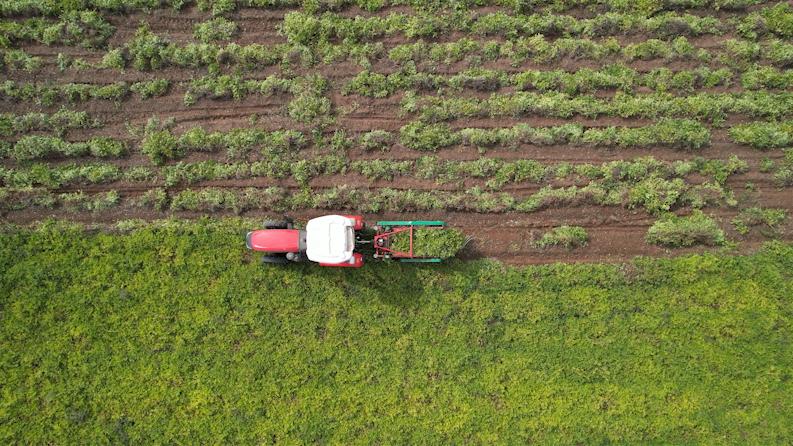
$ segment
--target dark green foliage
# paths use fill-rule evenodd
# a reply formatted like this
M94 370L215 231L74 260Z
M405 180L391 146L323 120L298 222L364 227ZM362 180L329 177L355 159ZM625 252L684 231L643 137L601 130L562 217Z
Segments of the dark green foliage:
M787 218L787 211L784 209L768 208L753 207L740 210L742 211L731 221L737 232L743 235L748 234L752 228L759 227L760 232L769 236L779 236L779 227Z
M647 232L646 239L647 243L671 247L687 247L697 245L716 246L723 245L726 241L723 231L715 221L699 210L695 210L691 215L682 217L672 214L668 214L652 225Z
M445 259L453 257L465 246L467 239L461 231L451 228L438 229L422 228L414 228L413 233L412 249L414 257L425 258L438 258ZM403 231L392 236L390 248L396 251L409 253L411 248L410 231Z
M711 254L667 259L642 259L626 265L558 265L512 268L489 262L451 262L440 267L370 263L358 271L304 265L265 269L244 246L244 232L258 226L252 221L189 223L165 221L125 234L88 234L54 222L35 232L4 232L0 237L0 334L4 396L3 437L7 443L40 444L99 443L162 444L238 442L411 444L502 441L509 444L635 444L790 443L791 391L785 370L793 368L790 351L793 248L775 242L751 257L725 257Z
M586 231L583 227L563 225L555 228L543 234L541 238L534 243L536 247L543 249L551 247L562 247L568 249L572 249L586 246L588 242L589 237Z
M143 154L148 156L155 165L163 164L166 160L180 157L184 155L184 151L179 145L176 137L174 137L167 129L150 133L146 135L141 144L140 149Z

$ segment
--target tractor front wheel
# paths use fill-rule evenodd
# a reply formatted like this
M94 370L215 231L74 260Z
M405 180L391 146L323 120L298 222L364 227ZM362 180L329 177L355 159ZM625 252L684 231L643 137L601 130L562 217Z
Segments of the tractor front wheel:
M262 264L277 264L281 265L291 263L285 256L273 255L266 255L261 258Z

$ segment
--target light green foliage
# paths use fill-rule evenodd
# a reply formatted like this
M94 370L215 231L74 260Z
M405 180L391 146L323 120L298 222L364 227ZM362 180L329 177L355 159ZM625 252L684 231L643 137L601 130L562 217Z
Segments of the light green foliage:
M158 79L150 81L137 82L131 85L130 90L140 95L142 99L145 99L162 96L167 93L170 86L170 81L166 79Z
M55 155L67 157L76 157L89 155L99 157L117 157L126 153L126 148L123 142L104 137L96 137L84 142L69 142L57 137L39 136L24 136L12 146L4 156L20 161L44 158Z
M716 246L723 245L726 241L724 232L714 220L698 210L694 210L691 215L683 217L672 214L667 214L651 226L647 232L646 239L648 243L674 248L679 247L687 247L697 245Z
M4 312L0 324L5 411L4 438L11 443L212 443L223 437L245 444L264 438L293 443L448 443L494 439L512 444L616 443L705 444L734 439L743 444L789 444L792 390L784 372L793 366L790 351L793 248L776 243L748 257L724 257L710 254L667 259L642 259L626 265L557 265L511 268L491 262L451 262L440 267L371 263L355 271L294 264L287 268L264 268L244 246L244 231L257 227L254 221L190 223L164 221L124 234L85 234L67 224L49 223L34 231L4 232L0 237L0 299Z
M421 258L438 258L445 259L453 257L465 246L467 239L461 231L453 228L436 229L424 228L414 228L413 232L412 243L413 256ZM391 237L390 249L401 252L409 253L411 249L411 242L410 231L402 231Z
M764 149L785 147L793 144L793 122L788 121L780 123L772 122L754 122L733 126L729 132L731 138L737 143L751 146L762 150Z
M74 129L84 129L97 127L101 124L98 121L91 119L87 112L70 110L62 108L53 114L37 113L33 112L20 115L9 113L0 114L0 136L11 136L17 134L23 134L35 131L51 131L59 135L64 134L67 130Z
M382 130L372 130L362 134L359 138L359 144L363 149L368 151L375 150L387 151L394 140L394 136L390 132Z
M155 165L163 164L166 160L180 157L184 155L184 150L179 146L176 138L167 130L161 130L147 134L141 143L140 149L143 154L148 156Z
M459 143L460 137L454 134L447 126L440 124L425 124L418 122L414 122L400 128L400 143L404 146L415 150L426 151L434 151L440 148Z
M568 249L572 249L586 246L588 242L589 237L584 227L563 225L555 228L543 234L541 238L533 244L537 247L543 249L551 247L562 247Z
M768 236L779 236L779 227L788 217L786 209L768 208L752 207L750 208L742 209L738 215L731 221L737 232L743 235L747 235L753 227L759 227L760 232Z
M194 30L194 37L201 42L208 43L215 41L229 40L237 33L238 27L236 23L223 17L217 17L195 25Z

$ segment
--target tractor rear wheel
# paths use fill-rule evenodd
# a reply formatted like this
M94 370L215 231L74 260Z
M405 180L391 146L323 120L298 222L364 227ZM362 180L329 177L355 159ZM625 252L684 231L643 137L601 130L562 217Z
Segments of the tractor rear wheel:
M261 258L262 264L287 264L291 262L284 256L280 255L266 255Z
M293 227L292 222L285 220L276 221L275 219L271 221L265 221L262 226L266 229L292 229Z

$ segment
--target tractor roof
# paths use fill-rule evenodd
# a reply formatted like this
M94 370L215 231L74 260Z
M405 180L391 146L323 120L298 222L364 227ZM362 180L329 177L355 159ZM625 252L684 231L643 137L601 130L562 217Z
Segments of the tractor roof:
M306 254L311 261L333 264L347 262L352 258L355 244L353 222L350 218L338 215L329 215L309 220L306 226Z

